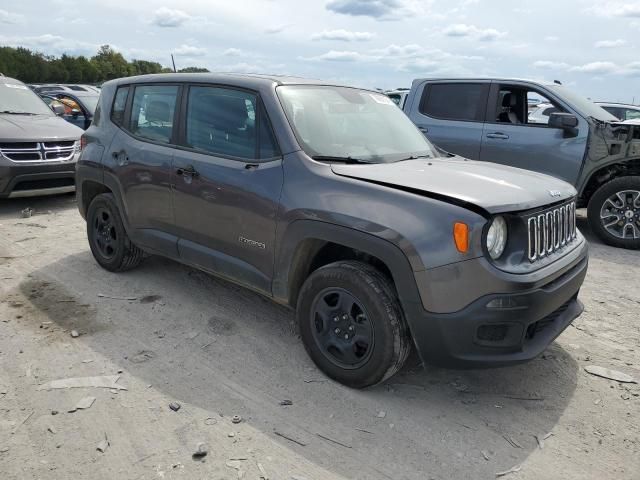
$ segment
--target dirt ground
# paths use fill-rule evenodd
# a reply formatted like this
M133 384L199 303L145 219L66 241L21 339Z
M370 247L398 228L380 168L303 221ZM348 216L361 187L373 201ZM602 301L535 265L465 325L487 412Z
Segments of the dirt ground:
M640 379L640 253L606 247L591 236L583 216L579 226L591 241L591 264L581 296L587 311L539 358L527 364L495 370L456 371L419 367L414 357L405 370L384 385L358 392L327 380L310 362L295 332L292 313L251 292L165 259L152 257L136 270L116 276L97 267L88 249L84 223L77 211L73 196L0 202L0 477L4 479L268 479L277 480L386 479L491 479L508 470L507 479L640 479L640 387L591 376L583 368L590 365L609 367ZM62 378L117 376L116 388L47 388L47 383ZM70 412L82 398L96 397L90 408ZM202 441L209 450L205 458L191 457ZM21 218L20 211L28 205L36 210L31 218ZM107 437L109 445L103 453L96 448ZM172 401L182 405L177 412L168 407ZM242 417L242 423L232 423L234 414Z

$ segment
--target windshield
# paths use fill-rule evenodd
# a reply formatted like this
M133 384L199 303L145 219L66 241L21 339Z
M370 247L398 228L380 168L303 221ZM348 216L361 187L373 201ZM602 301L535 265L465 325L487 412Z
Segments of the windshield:
M277 92L289 121L299 142L306 153L312 157L333 157L346 158L371 163L387 163L420 156L438 157L435 149L401 110L386 95L345 87L299 85L278 87Z
M551 90L578 110L579 112L588 117L592 117L598 120L608 122L618 122L618 119L602 108L586 98L561 85L553 85L548 87Z
M54 115L50 108L33 92L25 85L7 79L0 78L0 113L7 112L7 113L28 114Z

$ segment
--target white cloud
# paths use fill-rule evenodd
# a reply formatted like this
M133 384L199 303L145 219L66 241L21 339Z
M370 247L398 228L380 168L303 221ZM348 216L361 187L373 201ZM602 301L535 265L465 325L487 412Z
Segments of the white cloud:
M342 29L336 30L326 30L322 32L314 34L311 37L312 40L324 40L353 41L367 41L373 38L373 34L369 32L350 31Z
M384 48L375 50L371 53L381 56L386 57L403 58L416 57L424 55L425 51L420 45L414 44L410 44L401 46L392 44Z
M162 7L154 11L151 23L160 27L178 27L191 19L191 16L183 11L175 9L171 9L166 7Z
M97 51L100 45L65 38L57 35L46 34L35 36L6 36L0 35L0 44L15 47L25 47L37 50L46 50L47 54L60 55L64 53L71 55L94 55Z
M545 60L541 60L533 63L533 68L546 69L565 70L571 66L567 63L561 62L549 61Z
M589 11L601 16L610 17L625 17L640 18L640 2L636 1L621 1L598 2L598 4L590 8Z
M338 62L355 62L365 60L367 57L358 52L352 51L338 51L332 50L316 57L312 57L312 59L318 60Z
M614 40L604 40L595 42L594 47L600 49L610 48L614 48L626 45L626 40L621 39L618 39Z
M229 48L224 51L223 51L222 55L225 56L237 57L244 56L245 54L241 49L235 48Z
M193 57L197 57L204 56L208 53L206 49L194 46L184 44L179 47L173 51L174 54L180 56Z
M0 24L15 24L22 23L24 19L24 16L20 14L12 13L4 9L0 9Z
M455 37L470 37L482 41L493 41L504 37L508 34L492 28L483 29L474 25L460 24L454 24L444 29L443 32L446 36Z
M621 68L613 62L605 61L596 61L581 65L578 65L570 68L570 71L576 72L596 74L600 75L605 74L610 74L618 72Z

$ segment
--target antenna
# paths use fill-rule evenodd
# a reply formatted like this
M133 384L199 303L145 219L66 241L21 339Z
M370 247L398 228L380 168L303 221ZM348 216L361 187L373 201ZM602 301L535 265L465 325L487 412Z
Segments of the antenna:
M175 74L177 70L176 69L175 62L173 54L171 54L171 58L173 66L173 70Z
M554 83L558 85L562 85L562 82L558 80L554 80Z

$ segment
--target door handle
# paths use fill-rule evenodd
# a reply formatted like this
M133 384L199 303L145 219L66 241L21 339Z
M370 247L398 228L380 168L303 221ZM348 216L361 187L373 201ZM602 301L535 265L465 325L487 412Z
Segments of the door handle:
M420 131L424 133L428 133L429 129L426 127L418 127Z
M495 132L493 133L489 133L485 136L488 138L495 139L502 139L504 140L509 139L509 135L505 134L501 132Z
M176 174L180 176L186 176L195 177L199 176L199 174L192 165L188 165L187 167L181 168L176 169Z

